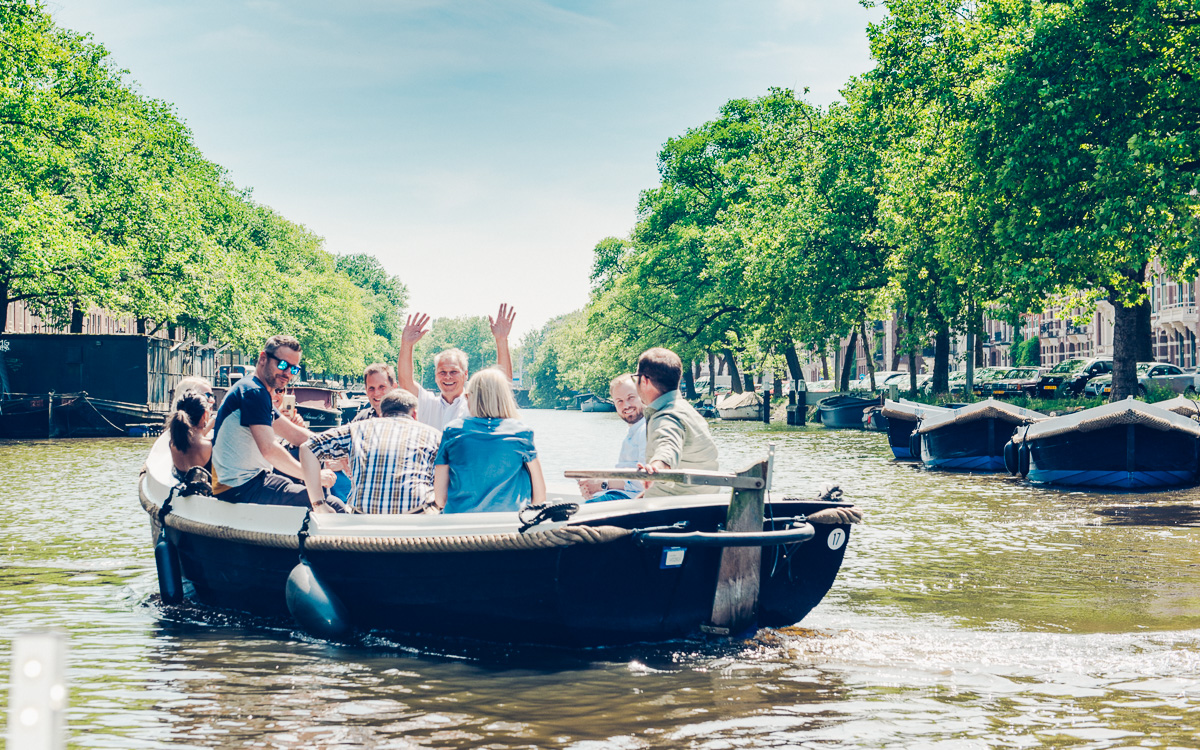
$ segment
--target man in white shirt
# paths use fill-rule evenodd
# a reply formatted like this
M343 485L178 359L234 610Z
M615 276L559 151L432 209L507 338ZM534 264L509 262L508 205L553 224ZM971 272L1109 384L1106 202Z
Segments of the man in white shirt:
M621 444L616 468L637 468L638 464L645 459L647 433L642 401L639 396L633 374L625 374L613 379L610 384L610 394L619 416L630 426ZM592 479L578 481L583 498L590 502L621 499L634 497L644 489L643 483L634 481L616 482Z
M408 317L403 331L397 371L399 386L418 396L417 416L419 421L441 431L454 419L470 417L464 388L469 378L467 355L458 348L444 350L434 357L435 377L439 392L435 393L426 390L415 381L413 355L414 346L428 331L425 327L430 319L428 315L414 313ZM497 350L497 366L512 380L512 368L508 339L516 312L506 304L501 304L496 318L488 317Z

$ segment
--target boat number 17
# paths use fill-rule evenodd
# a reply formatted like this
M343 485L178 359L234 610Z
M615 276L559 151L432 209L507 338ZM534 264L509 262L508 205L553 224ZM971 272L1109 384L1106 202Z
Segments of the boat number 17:
M842 547L846 540L846 532L840 528L834 528L827 538L827 545L832 550L836 550Z

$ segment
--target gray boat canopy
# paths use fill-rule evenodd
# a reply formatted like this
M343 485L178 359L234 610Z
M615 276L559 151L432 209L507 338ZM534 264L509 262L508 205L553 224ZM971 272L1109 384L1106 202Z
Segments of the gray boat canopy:
M992 418L1015 424L1024 424L1046 419L1046 415L1039 412L1019 407L993 398L971 404L958 409L947 410L947 413L931 414L923 418L917 432L924 433L952 425L962 424Z
M1164 432L1176 430L1200 437L1200 424L1189 418L1163 408L1158 404L1149 404L1129 398L1071 414L1044 420L1016 433L1013 438L1014 443L1049 437L1070 431L1088 432L1121 425L1141 425Z
M1188 417L1200 417L1200 401L1195 400L1182 395L1172 399L1155 403L1154 406Z
M925 404L904 399L899 399L898 401L886 400L881 410L882 415L890 419L898 419L902 421L918 421L930 415L953 411L948 407Z

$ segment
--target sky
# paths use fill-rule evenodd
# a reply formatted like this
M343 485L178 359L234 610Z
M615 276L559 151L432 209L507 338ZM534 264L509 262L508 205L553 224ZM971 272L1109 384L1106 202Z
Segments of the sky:
M593 247L606 236L627 236L636 220L638 194L658 183L657 153L668 139L713 118L729 99L762 96L773 86L809 91L805 99L821 107L835 100L849 78L871 69L865 26L881 14L850 0L346 0L48 0L47 7L60 26L92 34L145 95L173 104L207 158L225 168L237 186L252 189L254 198L321 236L331 253L372 253L409 288L410 309L437 317L493 314L502 301L517 308L514 338L586 303Z

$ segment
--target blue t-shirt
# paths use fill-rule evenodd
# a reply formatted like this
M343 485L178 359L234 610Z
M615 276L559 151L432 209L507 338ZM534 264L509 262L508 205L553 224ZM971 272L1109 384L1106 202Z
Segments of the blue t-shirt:
M215 422L212 454L214 489L218 494L228 488L240 486L264 471L269 472L274 468L262 454L249 429L253 425L273 425L274 413L269 391L256 376L243 378L230 388L222 402Z
M532 498L531 478L525 464L537 458L532 429L517 420L469 417L452 421L445 428L434 464L449 466L449 483L444 513L517 511L522 502Z

